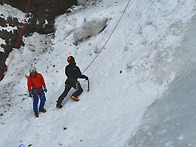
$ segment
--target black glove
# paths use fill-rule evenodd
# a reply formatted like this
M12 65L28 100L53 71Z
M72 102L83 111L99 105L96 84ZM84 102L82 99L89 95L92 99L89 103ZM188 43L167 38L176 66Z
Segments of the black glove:
M88 78L89 77L85 76L85 80L88 80Z

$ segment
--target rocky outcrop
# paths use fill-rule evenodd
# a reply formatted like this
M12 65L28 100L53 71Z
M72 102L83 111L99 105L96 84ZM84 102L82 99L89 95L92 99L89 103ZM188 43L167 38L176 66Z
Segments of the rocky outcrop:
M32 18L30 21L31 23L25 27L28 28L29 33L34 31L40 33L49 33L54 31L54 27L53 26L55 17L56 17L67 12L67 9L71 7L73 5L77 5L77 0L35 0L31 0L30 13L32 14ZM6 3L24 12L26 11L27 0L1 0L0 4ZM23 33L27 32L27 28L26 31Z
M29 19L27 25L26 23L25 28L23 34L23 35L28 36L33 32L37 32L41 34L45 34L49 33L54 32L54 22L56 17L69 11L66 10L71 7L73 5L77 5L77 0L31 0L30 10L29 11L31 15L31 19ZM0 39L1 37L4 41L5 39L6 44L1 44L1 46L4 50L4 52L0 52L0 76L1 76L6 67L5 62L5 61L9 54L15 46L22 24L15 18L11 18L11 17L5 20L4 19L0 17L0 24L3 28L4 27L8 24L9 24L9 26L17 27L17 30L10 32L9 32L5 30L0 31ZM24 12L26 11L26 8L28 0L0 0L0 5L6 4L10 5ZM24 44L21 40L19 46L19 47Z

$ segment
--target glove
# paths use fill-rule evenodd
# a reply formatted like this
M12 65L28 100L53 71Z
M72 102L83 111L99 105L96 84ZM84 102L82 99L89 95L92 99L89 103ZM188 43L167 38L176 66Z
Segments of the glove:
M32 94L30 90L29 95L29 97L32 97Z
M47 92L47 88L45 87L44 86L44 91Z
M88 80L88 77L86 75L85 80Z

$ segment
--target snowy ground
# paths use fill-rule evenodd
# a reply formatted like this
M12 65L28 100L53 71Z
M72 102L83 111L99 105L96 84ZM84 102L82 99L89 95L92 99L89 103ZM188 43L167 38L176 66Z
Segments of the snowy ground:
M190 51L187 46L183 46L186 42L186 37L185 33L191 20L195 13L196 0L191 0L181 1L177 0L169 1L135 0L130 1L114 0L103 0L91 6L80 7L76 7L70 15L63 15L57 18L55 26L56 30L55 34L43 35L35 33L30 37L24 38L25 46L20 48L17 52L11 65L5 77L0 86L1 89L0 94L1 101L0 106L0 125L1 135L0 146L13 147L23 143L25 146L42 147L54 146L73 147L99 147L148 146L148 144L156 146L163 141L160 146L192 146L196 145L194 141L195 136L194 132L190 134L186 133L176 137L182 141L182 144L175 144L178 140L175 138L170 137L171 141L166 140L166 145L163 138L152 139L148 136L148 132L153 132L152 136L159 132L171 134L178 129L168 123L166 128L171 128L172 131L157 130L156 127L163 118L158 116L163 112L156 110L164 104L169 106L163 111L171 110L175 106L169 104L170 93L174 92L178 92L177 88L181 85L181 80L175 80L185 71L190 60L184 60L190 56L182 57L181 55ZM66 78L64 74L64 68L67 64L66 59L68 55L74 55L77 64L81 69L90 79L90 86L91 90L87 93L87 81L80 80L84 90L78 103L72 101L68 98L74 90L71 91L64 103L64 107L59 110L55 108L57 98L64 89L64 82ZM24 75L29 75L28 70L31 65L35 65L38 71L44 76L48 90L46 94L47 100L45 107L47 110L47 114L41 114L38 119L34 117L32 109L32 100L28 97L27 92L26 79ZM94 20L107 19L107 26L100 34L85 39L76 46L74 44L73 34L75 29L83 26L84 18L88 21ZM177 117L178 107L175 107L175 111L165 120L171 119L173 124L179 121L171 118ZM194 70L187 73L194 77ZM187 120L190 126L195 126L192 122ZM192 117L194 114L194 110L192 106ZM156 119L151 120L152 114ZM182 103L186 95L182 96ZM140 138L148 137L144 141ZM189 81L185 78L182 82ZM188 143L185 137L189 138Z

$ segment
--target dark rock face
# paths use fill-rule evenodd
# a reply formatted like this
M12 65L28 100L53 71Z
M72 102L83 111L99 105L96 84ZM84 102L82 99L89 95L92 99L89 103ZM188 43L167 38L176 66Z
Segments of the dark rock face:
M56 17L69 11L66 10L71 7L73 5L77 5L77 0L31 0L29 14L30 12L32 17L25 26L24 30L23 35L28 36L33 32L37 32L41 34L45 34L54 32L54 22ZM1 47L4 48L5 53L1 52L0 53L0 76L1 76L6 67L5 62L6 59L8 55L16 45L19 34L22 24L18 22L19 21L15 18L9 18L6 20L0 18L0 24L3 28L4 27L8 24L11 26L15 26L19 29L13 32L1 31L0 32L0 36L6 43L6 45L2 44ZM20 10L24 12L26 11L26 8L28 0L0 0L0 4L7 4ZM19 46L19 47L24 44L21 40Z
M77 0L31 0L30 11L30 12L32 15L33 16L31 20L30 19L31 24L26 26L26 27L31 30L28 32L32 32L32 31L40 33L45 33L43 34L49 33L54 31L54 30L53 26L55 17L67 12L67 9L71 7L73 5L77 5ZM28 0L1 0L0 3L0 4L4 4L5 3L10 5L24 12L26 11L26 8ZM44 25L46 21L48 22L47 25L42 26Z

